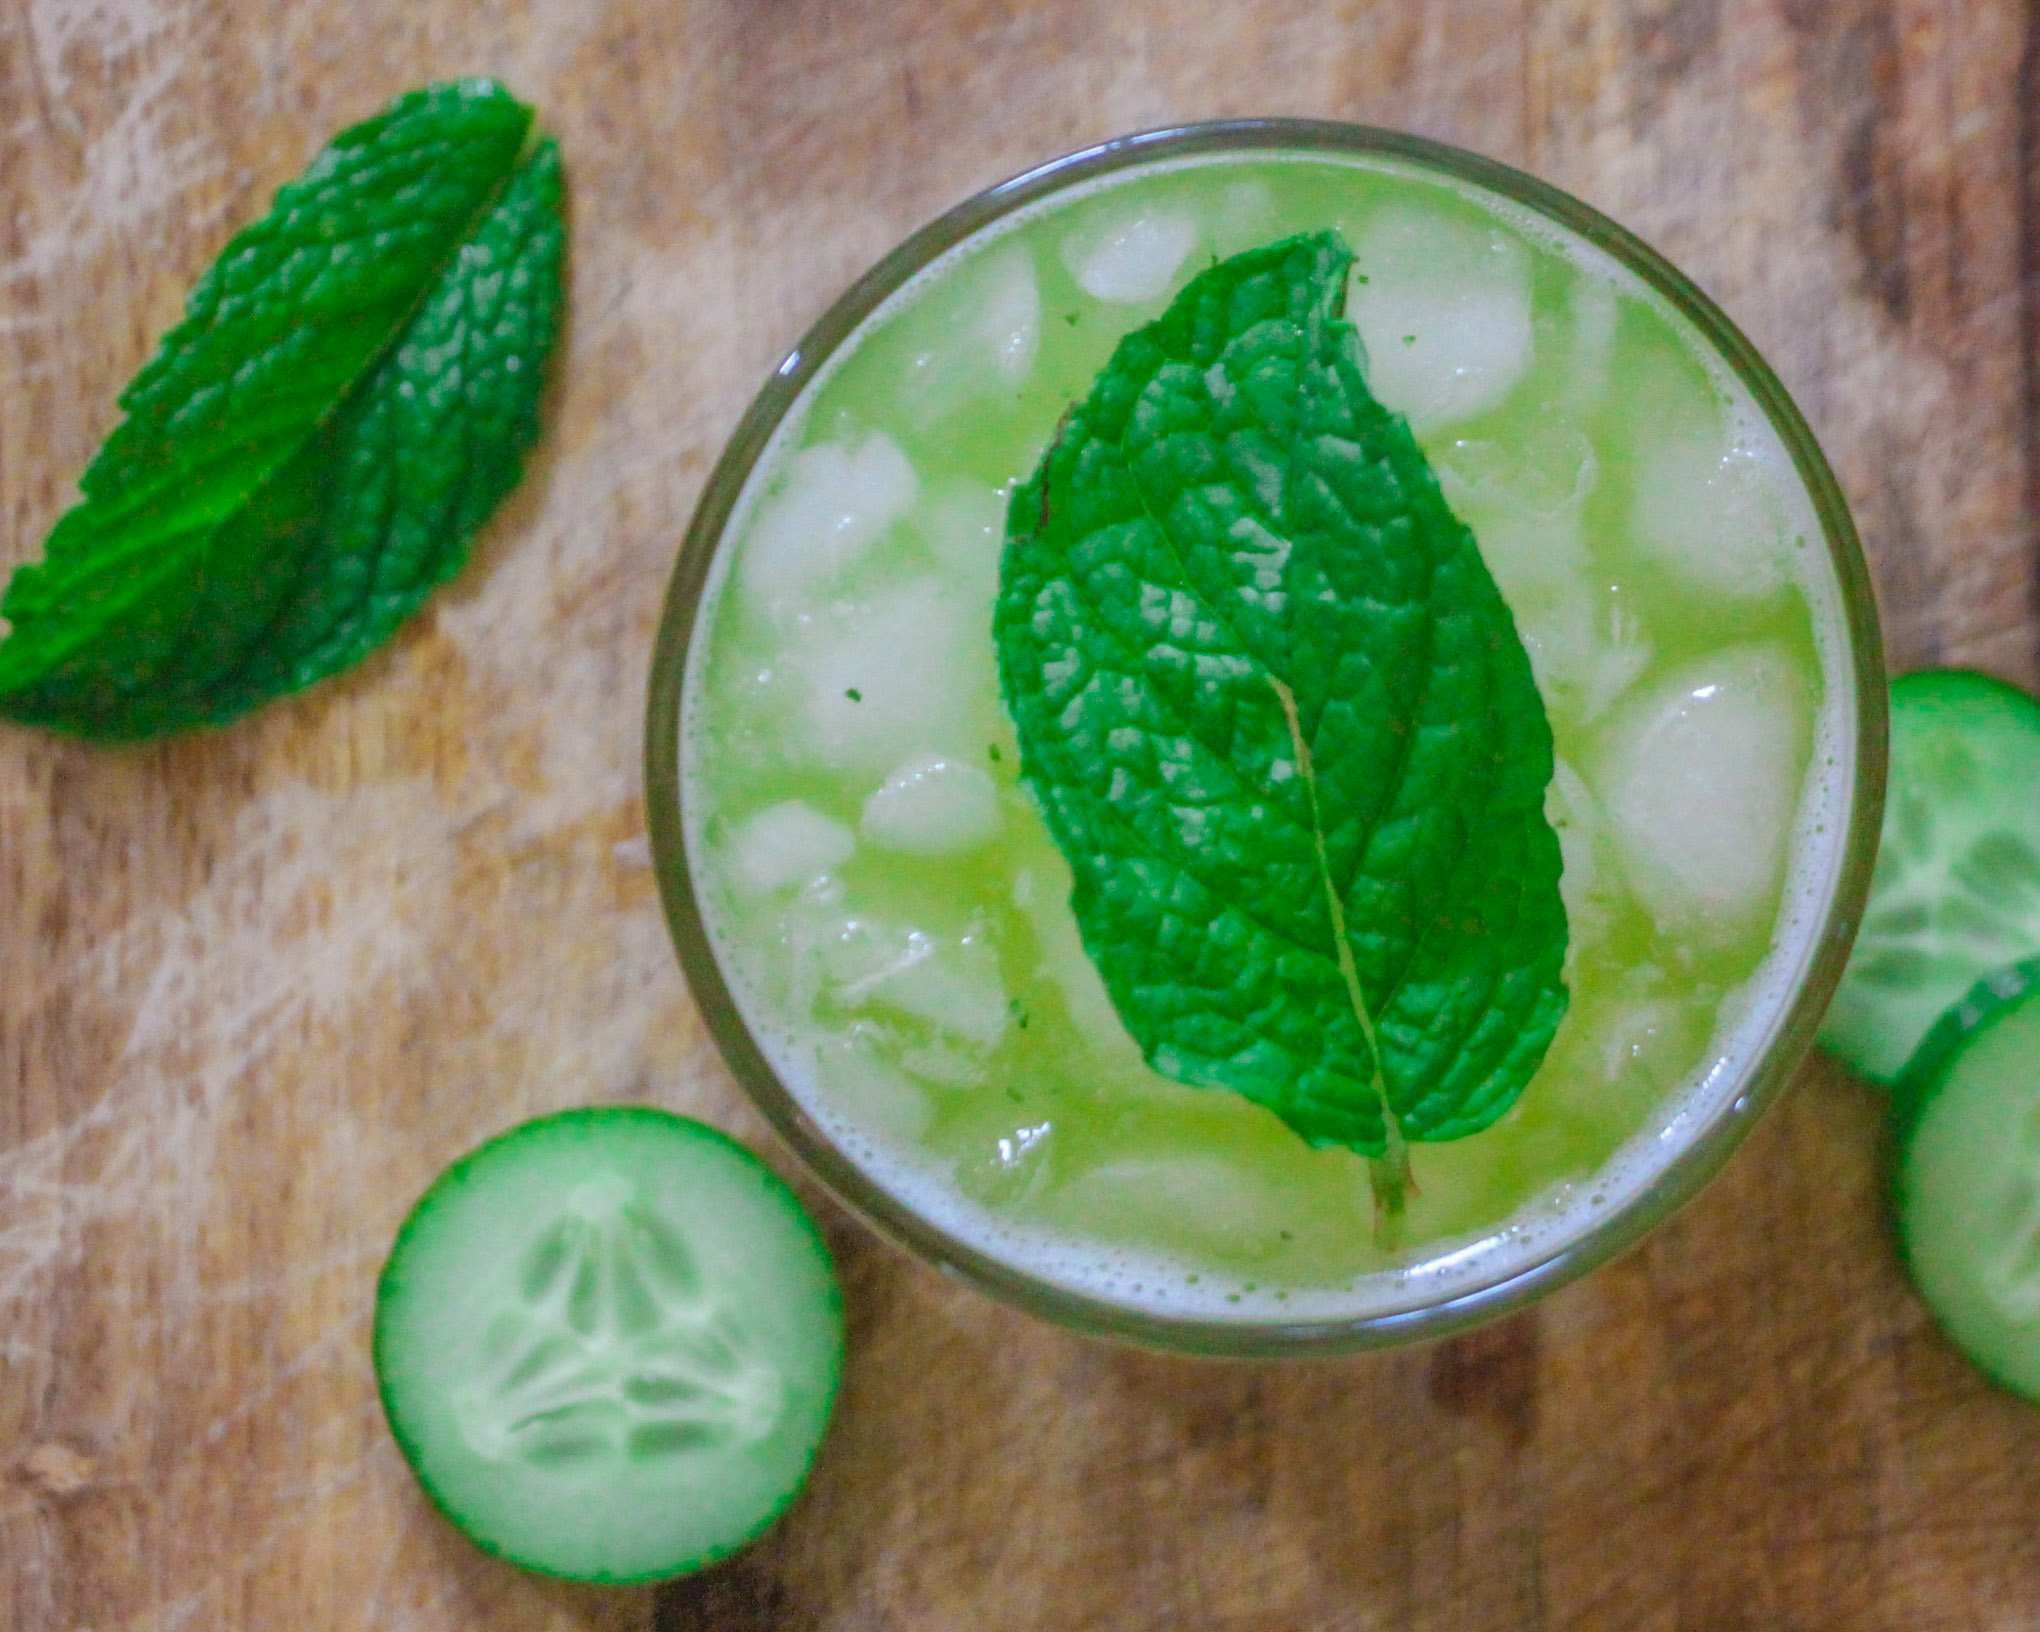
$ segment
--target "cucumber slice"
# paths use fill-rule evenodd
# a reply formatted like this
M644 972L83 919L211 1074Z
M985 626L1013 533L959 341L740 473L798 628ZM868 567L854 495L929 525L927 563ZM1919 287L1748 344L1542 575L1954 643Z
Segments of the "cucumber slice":
M2040 961L2029 961L1989 976L1937 1023L1893 1092L1892 1110L1899 1148L1894 1194L1903 1248L1914 1282L1950 1338L1991 1377L2027 1398L2040 1400Z
M844 1328L837 1282L817 1230L786 1186L752 1154L705 1125L646 1107L607 1107L564 1112L521 1125L460 1159L433 1184L402 1226L378 1286L374 1363L390 1428L430 1499L484 1550L551 1576L610 1583L655 1580L697 1569L735 1551L767 1527L801 1487L821 1440L840 1376Z
M1852 956L1822 1026L1821 1041L1848 1065L1878 1082L1894 1082L1933 1021L1991 970L2040 954L2040 704L2005 682L1968 671L1938 670L1904 675L1892 683L1889 789L1871 895Z

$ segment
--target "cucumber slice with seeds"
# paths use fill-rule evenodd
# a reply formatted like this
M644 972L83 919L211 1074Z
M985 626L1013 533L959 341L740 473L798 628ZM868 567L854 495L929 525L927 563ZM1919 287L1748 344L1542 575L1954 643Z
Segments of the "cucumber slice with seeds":
M1937 1023L1893 1092L1892 1111L1899 1150L1894 1198L1904 1253L1915 1284L1949 1337L1992 1378L2027 1398L2040 1400L2040 961L2030 961L1989 976Z
M1937 670L1904 675L1892 683L1889 787L1876 873L1857 943L1822 1027L1821 1041L1847 1064L1878 1082L1894 1082L1933 1022L1988 972L2040 953L2040 703L2002 681L1969 671Z
M528 1568L569 1579L614 1583L669 1578L726 1557L771 1524L804 1482L835 1398L843 1347L842 1308L831 1264L814 1226L786 1186L753 1155L705 1125L649 1108L604 1106L529 1121L474 1151L438 1178L403 1225L380 1280L374 1330L375 1365L388 1422L427 1495L482 1548Z

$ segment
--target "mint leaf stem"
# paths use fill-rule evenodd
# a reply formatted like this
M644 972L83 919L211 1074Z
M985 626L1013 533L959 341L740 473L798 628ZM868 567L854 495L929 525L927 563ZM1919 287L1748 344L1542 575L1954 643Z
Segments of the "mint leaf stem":
M1376 1237L1383 1246L1391 1246L1398 1233L1412 1179L1407 1144L1392 1107L1382 1069L1382 1053L1355 963L1341 895L1333 880L1326 849L1324 820L1310 747L1304 735L1291 688L1271 675L1269 680L1285 715L1297 769L1310 800L1311 830L1342 980L1368 1047L1371 1069L1368 1085L1378 1104L1384 1135L1384 1151L1368 1163L1374 1200Z

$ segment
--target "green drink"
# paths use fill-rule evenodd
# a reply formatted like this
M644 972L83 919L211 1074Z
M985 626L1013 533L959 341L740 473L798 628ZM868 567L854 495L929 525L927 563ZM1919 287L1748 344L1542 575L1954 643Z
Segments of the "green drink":
M1846 516L1790 404L1715 313L1612 227L1508 173L1413 143L1307 126L1205 132L1072 165L972 206L932 256L910 244L837 319L829 347L747 426L704 506L670 613L651 727L656 843L697 994L760 1100L834 1183L920 1247L1053 1314L1158 1340L1231 1348L1362 1340L1459 1321L1621 1244L1695 1186L1806 1041L1861 894L1876 813L1858 790L1880 743L1874 633ZM1540 1070L1497 1124L1459 1141L1411 1146L1415 1184L1398 1241L1383 1245L1363 1156L1308 1145L1270 1112L1228 1091L1184 1086L1146 1064L1078 936L1068 867L1024 786L990 636L1007 502L1126 332L1152 319L1199 268L1259 244L1332 228L1357 255L1348 301L1375 396L1406 418L1511 608L1549 718L1557 761L1545 808L1563 851L1570 1007Z

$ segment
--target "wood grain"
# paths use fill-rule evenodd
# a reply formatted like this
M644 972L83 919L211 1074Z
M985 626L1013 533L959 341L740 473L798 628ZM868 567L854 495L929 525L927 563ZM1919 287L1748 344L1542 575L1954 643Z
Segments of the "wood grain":
M1515 1320L1425 1352L1286 1368L1192 1364L1084 1343L983 1302L826 1214L851 1287L852 1358L842 1412L808 1496L760 1546L719 1571L660 1593L586 1593L529 1580L470 1551L424 1508L381 1428L363 1347L374 1269L405 1206L445 1159L525 1113L586 1100L652 1100L763 1138L704 1039L668 950L643 849L637 769L644 675L664 577L708 464L766 370L843 284L926 216L1023 164L1127 128L1269 111L1400 125L1522 164L1631 223L1697 276L1772 358L1827 445L1865 533L1899 666L1956 660L2039 681L2033 542L2040 494L2040 16L2011 0L44 0L0 5L0 566L31 555L190 280L329 131L426 76L492 71L538 102L565 142L574 193L573 318L545 447L467 574L383 657L223 734L117 754L0 732L0 1625L29 1629L447 1628L891 1632L943 1629L1844 1629L2030 1626L2040 1615L2040 1414L1989 1391L1935 1337L1894 1267L1879 1217L1876 1103L1817 1061L1716 1187L1639 1251Z

